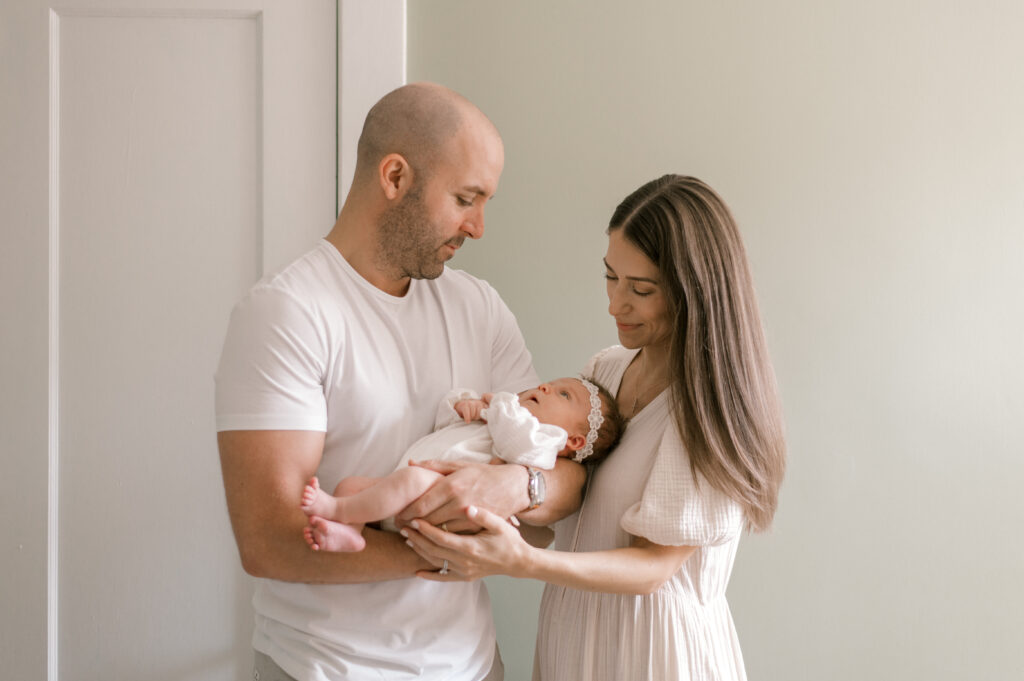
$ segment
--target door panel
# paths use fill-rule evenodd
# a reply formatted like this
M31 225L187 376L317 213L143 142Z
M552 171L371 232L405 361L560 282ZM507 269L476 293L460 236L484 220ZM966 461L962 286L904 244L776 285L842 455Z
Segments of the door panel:
M59 155L60 505L59 646L61 679L144 678L156 667L173 678L237 678L248 627L239 618L248 588L239 570L223 505L210 397L220 337L230 305L260 275L261 212L259 17L139 16L64 16L58 21ZM329 224L332 198L328 194L319 224Z
M4 242L0 260L0 299L5 327L0 347L0 405L3 422L2 518L0 656L11 678L237 679L250 675L251 583L239 566L224 503L213 425L213 374L231 306L262 273L287 261L329 230L336 214L336 5L335 0L206 2L131 0L114 12L92 0L70 0L54 10L39 0L5 0L0 16L0 201Z

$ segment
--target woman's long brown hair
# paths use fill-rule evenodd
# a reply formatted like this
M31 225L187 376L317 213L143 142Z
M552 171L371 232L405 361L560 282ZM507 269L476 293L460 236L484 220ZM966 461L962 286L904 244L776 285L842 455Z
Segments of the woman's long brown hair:
M736 223L722 199L702 181L691 177L667 175L643 185L620 204L612 216L608 232L623 230L624 237L658 266L671 313L676 320L670 343L670 363L674 416L694 472L744 507L748 530L761 531L769 529L776 510L786 459L781 407L745 252Z

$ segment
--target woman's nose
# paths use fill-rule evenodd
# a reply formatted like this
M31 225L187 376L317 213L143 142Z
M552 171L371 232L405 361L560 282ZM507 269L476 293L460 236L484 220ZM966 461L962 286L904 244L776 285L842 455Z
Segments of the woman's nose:
M609 290L608 294L609 300L609 314L612 316L616 316L625 310L626 304L624 295L619 291L618 286Z

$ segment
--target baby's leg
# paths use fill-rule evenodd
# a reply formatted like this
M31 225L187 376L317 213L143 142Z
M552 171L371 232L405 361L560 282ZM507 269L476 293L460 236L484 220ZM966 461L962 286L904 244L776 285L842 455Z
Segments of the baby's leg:
M429 489L443 475L414 465L397 470L383 478L377 479L357 493L347 496L334 498L334 519L347 523L363 523L382 520L394 516Z
M301 499L301 508L309 516L319 516L328 520L341 521L337 514L337 505L338 497L353 495L377 483L381 478L359 477L354 476L345 478L336 486L333 496L329 495L320 487L318 479L315 475L309 481L305 487Z

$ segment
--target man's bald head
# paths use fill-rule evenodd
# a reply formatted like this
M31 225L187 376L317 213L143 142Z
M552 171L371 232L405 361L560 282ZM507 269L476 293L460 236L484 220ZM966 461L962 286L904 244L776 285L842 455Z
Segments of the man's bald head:
M367 115L357 148L356 180L370 179L381 159L392 152L403 156L419 179L425 179L442 156L446 143L454 137L468 119L483 121L497 134L496 129L477 107L468 100L452 90L433 83L413 83L398 88L387 94L372 107Z

